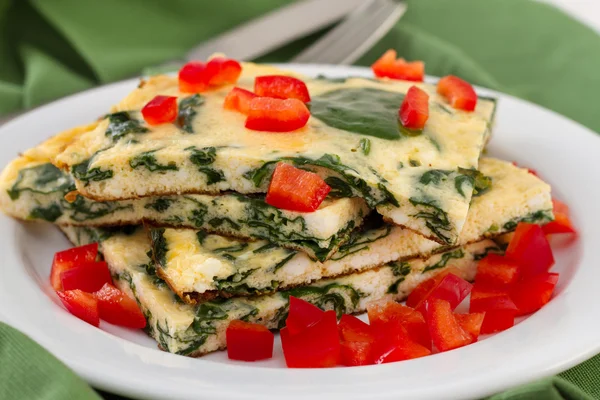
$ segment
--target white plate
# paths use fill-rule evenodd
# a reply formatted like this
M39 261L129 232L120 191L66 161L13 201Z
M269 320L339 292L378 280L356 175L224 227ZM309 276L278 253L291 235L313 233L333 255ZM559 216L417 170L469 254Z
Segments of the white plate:
M96 387L119 394L147 398L218 399L339 399L429 399L481 397L564 370L600 352L600 318L593 314L600 306L597 286L600 281L600 253L597 247L600 242L600 191L595 173L600 171L600 138L579 125L549 111L506 95L479 90L500 97L497 124L490 149L493 155L534 168L553 185L555 194L571 206L581 239L557 250L558 261L554 269L561 274L555 298L543 309L511 329L461 349L420 359L384 365L350 368L299 370L285 368L280 348L276 348L274 360L260 363L229 362L224 352L193 360L159 351L154 341L137 331L129 331L103 323L104 330L94 328L70 315L63 309L47 282L53 252L70 246L53 226L19 223L0 215L0 250L3 260L0 266L0 315L9 323L28 334ZM136 86L137 80L129 80L77 94L37 109L9 123L0 129L0 165L3 166L19 152L40 142L54 133L95 119ZM353 75L370 75L369 70L358 68L315 66L289 66L308 75L323 74L334 77Z

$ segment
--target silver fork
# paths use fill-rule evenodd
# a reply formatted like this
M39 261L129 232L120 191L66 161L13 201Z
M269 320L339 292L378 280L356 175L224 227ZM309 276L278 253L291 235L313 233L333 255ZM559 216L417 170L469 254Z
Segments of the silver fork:
M357 60L390 30L406 11L406 3L394 0L370 0L352 12L337 26L320 39L316 43L293 58L290 62L301 63L330 64L340 64L344 65L351 64Z

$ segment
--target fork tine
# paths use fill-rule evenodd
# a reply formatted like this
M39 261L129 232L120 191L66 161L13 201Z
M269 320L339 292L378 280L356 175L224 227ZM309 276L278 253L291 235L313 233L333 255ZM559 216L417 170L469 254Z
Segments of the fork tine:
M406 7L405 3L398 3L387 0L373 0L364 6L356 10L340 24L316 43L304 51L291 61L296 62L329 63L350 64L356 60L384 35L388 32L405 11Z

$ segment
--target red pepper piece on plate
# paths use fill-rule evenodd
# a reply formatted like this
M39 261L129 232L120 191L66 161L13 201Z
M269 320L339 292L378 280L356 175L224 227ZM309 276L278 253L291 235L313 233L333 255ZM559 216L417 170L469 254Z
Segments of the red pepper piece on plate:
M207 80L209 85L214 86L218 86L228 84L235 84L241 74L242 70L241 64L235 60L222 57L216 57L211 59L207 62L205 71L208 77Z
M245 123L245 127L252 130L272 132L290 132L304 127L307 123L310 116L310 112L304 103L296 99L285 99L285 100L267 97L257 97L251 100L248 111L248 115Z
M422 301L441 280L445 276L451 273L458 275L460 272L454 266L450 266L429 279L422 281L409 295L406 300L406 305L414 308Z
M290 334L296 334L321 320L325 311L308 302L290 295L289 302L289 310L286 322L286 326Z
M434 298L448 301L453 311L465 298L466 298L471 291L473 285L461 278L451 273L444 276L441 280L439 280L433 288L415 308L417 310L424 314L424 305L426 301Z
M146 320L136 301L128 296L124 293L107 282L101 289L94 293L98 301L98 306L100 317L104 320L112 324L135 329L143 329L146 325Z
M61 291L56 292L63 304L70 313L88 323L94 326L98 327L100 321L99 317L98 302L94 295L77 289L73 290Z
M173 96L165 96L160 95L156 96L142 108L141 112L146 122L150 125L160 125L160 124L173 122L177 117L177 97Z
M520 267L521 277L526 278L541 273L547 272L554 263L553 253L547 238L543 230L539 225L520 222L517 227L506 251L506 257L510 258L518 263Z
M542 227L544 233L549 234L572 233L577 233L570 219L570 215L569 208L566 204L556 199L552 199L553 207L553 212L555 219Z
M318 322L295 334L291 334L287 328L283 328L280 332L283 350L286 363L289 368L320 368L333 367L338 364L340 349L340 342L335 311L326 311Z
M390 49L385 52L371 67L376 77L385 77L393 79L415 81L423 81L424 77L424 63L421 61L407 62L402 58L396 59L397 55L395 50Z
M272 176L265 200L268 204L281 209L303 212L312 212L317 210L331 189L320 176L314 173L302 170L294 167L286 163L280 162L277 165Z
M424 306L425 314L433 344L441 352L446 351L467 345L474 342L470 334L464 330L453 313L451 304L447 301L436 298L432 298L427 300Z
M230 110L237 111L245 115L248 115L250 106L250 102L257 97L257 95L247 90L238 87L234 87L229 93L226 97L224 101L224 108Z
M473 342L476 342L480 334L483 322L484 322L485 313L470 313L468 314L455 314L456 319L465 332L469 333Z
M102 288L105 283L112 283L112 279L106 262L95 262L94 261L80 264L76 267L63 272L60 274L62 286L64 290L70 290L79 289L86 292L94 292Z
M402 305L391 300L379 300L368 304L367 309L370 325L378 329L385 329L386 325L390 329L395 329L395 325L400 324L405 328L411 340L422 345L431 350L431 341L427 324L422 314L413 308Z
M262 325L238 320L234 320L230 322L226 331L226 338L228 358L230 359L244 361L257 361L272 358L274 342L274 334Z
M559 273L542 273L520 281L512 288L510 295L515 304L518 309L518 315L524 315L532 313L538 310L548 303L551 297L559 278Z
M472 85L465 81L453 75L449 75L440 79L437 85L437 92L446 98L452 107L466 111L474 111L477 103L477 95Z
M422 130L427 122L429 115L429 96L425 91L413 85L408 91L404 98L399 110L399 118L401 123L405 128L413 130Z
M209 77L206 70L206 64L198 61L192 61L187 63L180 69L178 74L179 90L185 93L196 93L206 91L209 87Z
M489 334L498 332L503 331L514 326L515 314L515 310L494 310L490 311L486 311L483 323L481 329L480 334Z
M407 331L401 324L392 324L392 327L388 325L375 328L375 336L376 340L373 348L374 354L374 363L379 364L407 360L426 356L431 354L431 350L412 340Z
M310 102L310 96L306 84L302 81L294 77L278 75L271 75L269 76L259 76L255 78L255 83L254 90L257 95L263 97L268 97L280 99L297 99L305 103Z
M63 289L60 276L62 272L69 270L83 263L91 262L95 261L98 253L98 242L73 248L56 253L53 260L50 277L50 281L53 288L58 291L64 290Z
M375 340L373 328L354 316L345 314L341 319L338 328L341 341L340 346L340 363L347 366L368 365L373 363L373 347Z
M481 333L490 333L504 330L514 325L514 319L517 312L517 308L510 296L508 290L504 288L494 288L476 282L471 293L470 304L470 312L485 312L484 320L481 329Z
M503 256L496 254L489 254L480 261L477 268L477 272L475 280L478 283L491 285L489 286L503 287L512 285L517 282L519 275L519 267L517 263Z

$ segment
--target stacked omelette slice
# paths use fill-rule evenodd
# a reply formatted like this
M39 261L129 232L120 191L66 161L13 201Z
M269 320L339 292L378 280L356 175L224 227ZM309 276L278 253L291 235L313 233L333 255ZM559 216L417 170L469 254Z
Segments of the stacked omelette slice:
M225 329L231 320L242 319L279 329L285 321L289 296L293 295L339 313L362 313L367 303L387 296L402 301L418 283L452 266L466 279L473 280L477 262L490 252L503 252L492 239L513 230L519 221L542 223L553 220L550 187L532 174L505 161L480 156L490 136L495 107L494 99L480 98L474 113L452 109L431 85L417 84L430 95L430 117L421 135L408 134L397 125L397 109L412 82L358 79L335 80L303 78L311 94L311 117L306 127L283 135L244 129L243 116L221 107L230 86L195 95L179 93L176 78L160 76L145 81L98 122L59 134L20 156L6 167L0 177L0 206L4 212L18 219L46 221L57 224L75 245L98 242L118 287L136 298L148 321L148 332L165 351L196 357L225 347ZM333 190L316 212L306 213L278 209L263 200L275 165L281 161L319 174ZM179 113L176 123L148 127L139 113L142 107L157 94L179 96ZM292 73L245 62L238 86L251 90L255 76Z

